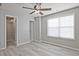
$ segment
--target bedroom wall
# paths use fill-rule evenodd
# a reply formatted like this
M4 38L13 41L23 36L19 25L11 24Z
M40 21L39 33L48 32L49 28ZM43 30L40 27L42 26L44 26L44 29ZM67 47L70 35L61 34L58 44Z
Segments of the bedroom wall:
M60 45L72 48L78 49L79 51L79 25L78 27L79 23L79 8L74 8L60 12L52 14L45 16L42 17L41 22L41 34L42 38L41 36L42 40L41 38L42 42L44 42L54 44ZM69 14L72 14L72 12L75 16L74 23L75 25L74 30L75 34L74 32L75 36L75 39L74 40L72 39L58 38L52 37L48 37L47 34L47 20L51 18L58 17ZM39 22L40 21L36 22L39 23ZM39 33L38 30L37 33ZM37 20L38 20L38 19L37 18ZM37 26L37 25L36 24L36 26ZM39 36L39 35L38 34L38 36ZM39 42L39 41L38 40L38 42Z
M37 18L39 17L35 18L34 25L34 40L32 41L40 41L40 33L39 22L39 18Z
M42 34L42 41L44 42L48 42L52 44L55 44L53 43L66 46L74 48L79 49L79 25L78 27L79 23L79 8L75 8L75 9L66 10L62 12L57 13L46 16L42 17L42 25L41 23L42 29L41 28L42 32L41 36ZM70 12L72 15L72 12L75 16L74 22L75 26L74 25L74 30L75 34L74 32L75 36L75 39L74 40L72 39L59 38L49 37L47 35L47 20L51 18L58 17L69 14Z
M17 20L17 22L16 26L17 24L16 33L17 45L26 44L24 43L29 43L30 42L29 35L30 37L29 32L29 20L32 19L34 19L27 16L28 15L23 15L23 14L13 11L4 10L0 10L0 49L1 49L5 48L6 44L5 43L5 17L6 15L15 16Z
M41 22L41 16L39 17L35 17L34 26L34 41L42 42L41 41L42 37L41 36L41 31L42 33L41 29L41 25L42 27Z
M19 16L18 21L16 22L18 22L17 26L17 30L18 32L17 37L19 45L27 43L31 42L30 41L30 29L29 25L30 27L29 23L30 19L28 18L26 17L28 16Z

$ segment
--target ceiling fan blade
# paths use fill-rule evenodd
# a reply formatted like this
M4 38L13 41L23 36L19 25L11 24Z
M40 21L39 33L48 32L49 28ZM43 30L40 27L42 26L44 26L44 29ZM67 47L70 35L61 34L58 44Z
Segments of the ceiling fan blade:
M39 14L43 15L42 11L41 13L40 11Z
M28 14L32 14L36 11L34 11Z
M52 9L50 8L42 8L44 9L40 9L38 10L45 11L50 11Z
M36 6L35 4L34 9L36 9L37 5Z
M26 7L22 7L22 8L34 10L33 8Z

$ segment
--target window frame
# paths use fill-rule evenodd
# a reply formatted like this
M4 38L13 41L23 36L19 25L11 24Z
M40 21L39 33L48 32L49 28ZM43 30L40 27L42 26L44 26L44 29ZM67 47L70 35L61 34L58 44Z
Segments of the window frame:
M47 37L59 38L64 39L70 39L74 40L75 38L75 33L74 29L75 23L75 15L73 14L69 14L69 15L58 17L52 18L47 20ZM62 28L60 25L60 18L62 17L66 17L67 16L73 16L73 26L63 26L64 27L68 27L66 28L70 27L68 28L72 27L73 29L73 38L61 37L60 34L60 28ZM56 19L54 18L58 18L58 25L59 23L58 28L58 37L53 36L49 36L48 33L48 29L49 29L48 25L48 21L51 20ZM54 28L54 27L53 26L53 28ZM57 27L56 26L56 28L57 28Z

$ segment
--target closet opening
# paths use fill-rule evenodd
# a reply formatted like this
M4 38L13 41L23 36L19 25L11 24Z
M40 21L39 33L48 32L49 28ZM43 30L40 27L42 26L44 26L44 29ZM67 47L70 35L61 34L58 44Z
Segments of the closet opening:
M5 37L6 41L5 39L6 43L5 41L6 45L6 48L11 47L15 47L17 42L15 41L17 41L16 38L16 18L11 16L6 16L5 21L5 30L6 34L5 32Z

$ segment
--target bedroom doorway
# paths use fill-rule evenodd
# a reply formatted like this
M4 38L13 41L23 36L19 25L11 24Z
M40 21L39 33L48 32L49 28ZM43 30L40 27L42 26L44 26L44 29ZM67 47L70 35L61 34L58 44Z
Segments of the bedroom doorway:
M6 34L5 32L5 37L6 41L5 39L6 43L5 41L6 44L6 47L12 47L16 46L16 18L12 16L6 16L5 21L5 30Z

